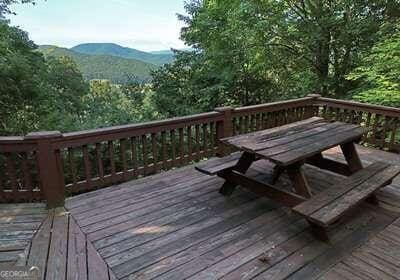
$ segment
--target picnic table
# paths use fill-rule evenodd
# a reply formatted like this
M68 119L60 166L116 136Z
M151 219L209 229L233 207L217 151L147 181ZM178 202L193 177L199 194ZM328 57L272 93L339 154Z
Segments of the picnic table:
M216 175L226 179L219 192L224 195L230 195L238 184L261 196L265 196L279 203L292 208L294 212L304 216L311 224L314 232L320 239L328 240L326 228L341 217L346 212L364 200L376 203L375 191L384 186L391 183L392 179L400 173L400 167L378 162L364 168L357 152L355 145L367 131L359 125L337 122L331 122L317 117L273 128L237 136L221 139L222 142L233 147L239 151L223 158L218 158L197 166L198 171L211 175ZM305 163L349 177L340 184L315 195L313 194L307 181L303 168ZM254 161L267 160L274 164L271 180L268 182L260 181L245 174ZM338 162L324 157L321 153L336 146L340 146L347 163ZM283 172L287 173L292 185L292 190L288 190L278 187L275 183Z
M243 152L232 172L227 172L223 174L226 181L221 190L222 194L230 194L238 183L247 182L243 185L253 184L255 188L261 188L263 192L274 191L279 201L288 206L294 206L301 200L313 196L303 170L303 166L306 162L337 173L348 175L362 169L362 165L354 145L366 131L358 125L336 122L330 123L321 118L315 117L306 120L274 128L231 137L220 140ZM281 191L277 192L270 184L260 184L250 180L245 174L253 162L260 159L269 160L275 164L273 178L271 183L274 184L281 174L286 171L292 183L295 193ZM348 165L324 158L321 152L340 145Z

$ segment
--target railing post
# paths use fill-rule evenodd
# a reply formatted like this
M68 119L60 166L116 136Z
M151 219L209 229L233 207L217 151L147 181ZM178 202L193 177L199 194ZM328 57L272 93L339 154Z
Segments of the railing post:
M318 105L315 104L315 102L322 96L319 94L308 94L307 97L312 98L312 102L309 107L308 105L306 108L305 114L305 118L309 118L314 116L318 116L318 109L319 111Z
M223 114L223 120L218 122L217 121L216 129L218 144L218 149L217 156L223 156L229 154L229 148L221 142L219 140L223 138L229 137L233 135L233 126L232 122L233 120L232 116L233 108L228 106L227 107L223 107L215 108L215 111L220 113Z
M56 208L64 205L65 197L65 190L62 167L59 158L59 152L54 150L52 147L52 141L62 137L61 133L57 131L51 131L47 132L36 132L28 134L25 139L33 140L37 142L37 158L41 190L47 202L47 208Z

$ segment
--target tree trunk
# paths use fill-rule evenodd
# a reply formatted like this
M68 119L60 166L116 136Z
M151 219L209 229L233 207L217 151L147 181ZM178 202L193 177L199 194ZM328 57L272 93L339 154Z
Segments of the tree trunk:
M317 53L316 58L317 72L319 80L319 90L323 96L328 94L328 81L329 75L330 53L330 41L331 37L329 31L325 31L325 34L322 34L321 40L318 45Z

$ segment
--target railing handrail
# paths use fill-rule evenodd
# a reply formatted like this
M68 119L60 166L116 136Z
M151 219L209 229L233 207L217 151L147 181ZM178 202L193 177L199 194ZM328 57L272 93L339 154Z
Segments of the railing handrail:
M123 125L94 129L74 132L64 133L63 136L65 138L71 139L101 135L105 135L135 130L138 129L143 129L152 128L184 123L189 122L194 122L200 120L209 119L221 116L220 112L207 112L193 115L178 117L171 118L140 123Z
M62 134L62 138L56 139L54 142L56 148L62 148L71 145L83 145L86 143L109 141L129 136L139 135L145 133L150 133L159 131L165 128L178 128L186 124L191 123L189 124L203 123L207 121L221 121L223 117L223 114L216 112L208 112L194 115L179 117L133 124L122 125L96 129L66 133Z
M315 99L315 97L303 97L305 98L300 98L281 101L274 102L255 105L249 106L238 107L233 109L233 114L237 115L260 111L268 112L269 109L274 109L275 110L279 108L285 109L286 108L298 105L312 105L312 103Z
M390 116L396 117L400 116L400 109L398 108L386 106L378 105L347 100L334 99L332 98L319 97L315 99L314 104L323 106L324 105L336 105L344 109L355 110L364 110L368 111L372 113L380 114L384 114Z
M25 139L23 136L0 136L0 144L14 143L16 144L20 142L23 143Z

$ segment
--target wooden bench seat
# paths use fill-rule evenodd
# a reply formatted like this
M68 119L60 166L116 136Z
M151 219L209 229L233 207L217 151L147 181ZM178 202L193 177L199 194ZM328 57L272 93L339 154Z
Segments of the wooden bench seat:
M400 166L396 166L381 162L376 162L352 175L339 184L331 187L293 208L293 211L305 217L311 225L313 230L317 237L324 240L329 240L326 231L328 226L332 224L352 208L369 198L373 198L375 191L391 183L392 179L400 173Z
M215 175L220 172L225 170L232 169L238 162L242 154L242 152L235 152L230 155L220 158L213 158L197 165L195 167L197 170L208 175Z

